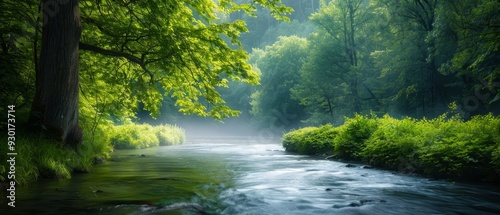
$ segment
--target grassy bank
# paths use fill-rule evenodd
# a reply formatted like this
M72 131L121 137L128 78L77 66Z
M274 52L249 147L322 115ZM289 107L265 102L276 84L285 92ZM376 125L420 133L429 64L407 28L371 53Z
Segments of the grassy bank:
M491 115L477 116L465 122L457 117L448 118L444 116L430 120L425 119L419 120L410 118L398 119L387 116L380 118L373 116L362 116L358 115L352 118L347 118L342 126L335 127L328 125L317 127L308 127L289 132L283 136L283 146L288 151L302 154L315 155L325 154L332 155L338 159L364 162L376 167L410 173L416 173L435 178L486 180L491 181L500 179L500 118Z
M129 122L123 125L116 126L111 124L98 126L94 129L85 129L84 139L82 145L76 149L47 139L39 135L34 135L23 132L16 133L15 148L16 155L15 162L15 179L17 185L26 185L42 178L61 179L70 178L72 173L81 172L87 172L91 171L93 165L97 162L101 162L108 158L113 149L136 149L164 145L180 144L184 142L185 138L184 130L178 127L169 125L163 125L153 126L146 124L134 124ZM1 161L0 164L0 185L11 180L7 180L10 164L6 162L7 145L0 148ZM7 140L7 136L0 136L3 140Z
M185 140L185 133L183 129L179 127L171 125L162 125L152 126L148 124L137 124L129 123L122 125L118 126L114 126L113 133L110 138L110 143L116 149L136 149L152 147L157 146L174 145L183 143Z

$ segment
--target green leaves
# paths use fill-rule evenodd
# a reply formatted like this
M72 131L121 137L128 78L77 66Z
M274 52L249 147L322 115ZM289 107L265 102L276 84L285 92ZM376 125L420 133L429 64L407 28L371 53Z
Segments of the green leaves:
M337 158L359 160L365 161L374 166L409 173L419 173L434 177L459 178L463 176L474 175L476 180L492 176L498 177L500 172L499 168L500 118L489 115L478 116L465 122L455 117L448 118L444 115L430 120L425 119L421 120L410 118L396 119L387 115L381 118L356 115L354 118L346 118L346 124L336 127L329 125L318 127L308 127L289 132L283 136L283 145L287 151L305 154L329 154L333 151Z
M271 12L280 18L285 19L284 14L291 12L291 8L286 7L279 1L256 1L251 4L237 4L232 1L220 1L219 6L213 0L165 1L156 0L124 1L82 1L81 6L83 26L82 43L88 52L81 59L83 65L82 69L88 73L83 79L83 92L96 90L111 91L92 85L93 81L90 77L102 77L99 81L110 86L120 86L122 92L127 92L122 109L107 109L117 115L116 111L135 110L140 100L145 110L150 111L153 116L158 115L163 96L170 96L176 100L176 104L182 113L209 116L219 119L237 115L237 111L230 109L217 91L217 87L228 87L228 80L234 80L254 84L258 84L258 75L247 62L249 57L242 48L238 38L242 32L248 31L243 21L237 20L230 22L221 21L220 13L230 13L241 10L252 14L255 4L270 8ZM119 94L112 94L111 100L118 101ZM119 63L107 62L102 58L110 58ZM116 76L110 79L107 75Z
M500 31L496 23L500 23L500 18L498 15L500 12L500 2L493 0L472 1L468 0L455 3L448 2L443 4L436 24L443 27L435 29L435 35L442 35L447 33L455 39L456 46L452 53L452 59L442 65L440 71L445 72L457 73L464 76L471 75L480 77L480 79L493 80L497 79L500 73L500 67L497 58L500 54Z
M256 92L252 96L252 113L259 124L266 126L276 121L276 111L281 112L287 112L297 116L293 119L286 119L285 126L296 123L301 119L302 109L298 102L291 99L290 91L299 81L299 72L303 62L307 55L307 47L308 43L306 39L294 36L288 37L279 37L279 40L271 46L266 46L264 51L256 49L253 51L255 59L251 59L256 62L254 65L262 72L261 79L261 86L258 87Z
M232 13L238 11L244 11L247 15L255 17L257 9L257 5L271 9L270 12L276 19L281 20L289 21L289 19L286 15L291 13L294 11L292 7L288 7L281 2L281 0L254 0L249 3L243 3L239 4L232 0L220 0L220 9L227 13Z

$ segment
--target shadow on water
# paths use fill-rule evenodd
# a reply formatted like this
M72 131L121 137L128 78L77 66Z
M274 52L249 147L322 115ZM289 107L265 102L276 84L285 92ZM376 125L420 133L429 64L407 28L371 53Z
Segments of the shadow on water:
M371 169L364 169L359 166L349 167L346 164L315 157L296 155L284 152L280 144L276 142L261 142L247 137L215 138L192 138L187 144L140 150L125 150L117 151L110 162L96 167L92 173L74 176L72 180L42 182L31 187L21 189L18 193L15 210L8 210L9 214L180 214L394 214L500 214L500 188L430 180Z

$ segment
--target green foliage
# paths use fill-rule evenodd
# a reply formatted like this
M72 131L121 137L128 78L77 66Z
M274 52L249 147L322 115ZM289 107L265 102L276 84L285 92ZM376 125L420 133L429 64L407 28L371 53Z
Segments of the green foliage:
M334 129L332 125L327 124L323 126L315 128L316 127L308 127L299 129L288 133L284 135L282 140L285 150L292 152L296 152L302 154L312 155L323 154L331 154L333 151L333 146L334 140L338 133L338 129Z
M27 111L30 103L34 95L35 65L32 60L36 55L35 50L40 47L36 40L41 38L39 33L35 31L35 22L36 18L31 15L37 12L37 6L36 1L28 0L14 1L6 0L0 2L0 13L3 17L0 21L0 105L0 111L6 113L6 105L16 105L16 111ZM0 129L5 129L6 121L0 121Z
M378 124L377 120L374 116L370 117L366 117L358 114L351 118L346 118L345 123L341 126L337 128L339 133L336 137L334 141L335 148L334 152L338 157L346 159L360 159L359 153L365 146L365 142L372 134L377 128Z
M110 140L114 148L119 149L136 149L152 147L162 145L167 145L180 144L185 141L184 130L178 127L169 125L164 125L152 126L148 124L135 124L128 121L123 125L115 126L113 129L113 133Z
M405 118L400 120L387 116L381 118L357 116L353 118L347 118L345 124L339 127L323 126L318 128L308 127L285 134L283 138L283 145L287 151L309 154L316 154L329 153L333 150L340 158L348 158L367 162L374 166L409 173L420 173L431 177L464 178L474 175L476 180L491 177L500 178L500 117L489 115L477 116L467 121L462 121L459 117L455 116L448 118L444 115L431 120L424 119L420 120ZM331 143L325 149L321 143ZM328 137L324 134L334 134Z
M35 136L22 133L16 137L16 180L18 184L25 185L42 178L66 179L71 178L71 172L89 172L94 164L96 160L104 160L110 157L109 153L113 150L113 144L116 149L124 148L131 149L150 147L161 145L167 145L180 144L185 141L184 129L171 125L163 125L153 126L146 124L137 125L127 121L125 125L115 126L110 121L106 121L98 126L93 130L89 129L85 129L83 144L77 149L66 146L60 143L47 140L40 136ZM5 174L8 169L7 159L3 159L0 166L1 181L6 181ZM7 152L7 147L0 147L0 152L4 156Z
M426 131L423 131L419 123L415 119L409 118L398 120L387 115L382 118L378 119L378 128L366 142L366 146L360 153L361 157L366 161L375 166L407 172L411 172L418 165L418 148L424 136L431 135L427 132L435 133L433 127Z
M292 89L292 96L306 107L307 112L312 116L306 122L317 124L332 123L337 124L343 121L343 116L352 116L356 113L360 114L367 113L370 109L377 110L379 106L377 96L372 92L370 84L364 82L373 82L377 75L373 68L369 53L373 52L375 44L368 38L374 35L369 28L372 22L373 12L368 1L356 0L341 1L336 0L322 3L322 7L310 16L310 20L318 29L308 37L309 44L308 48L309 53L300 71L301 78L298 85Z
M185 134L183 129L172 125L159 125L154 127L156 135L159 141L159 145L161 146L170 145L175 145L180 144L185 142Z
M60 143L51 141L38 136L31 136L27 134L18 135L16 139L16 150L17 154L16 159L16 169L15 180L20 185L26 185L41 178L67 179L71 177L71 172L89 172L94 162L95 151L90 149L90 146L87 146L87 140L84 140L83 146L79 150L65 146ZM9 169L5 159L2 163L2 169ZM6 154L6 147L2 147L0 150L1 153ZM6 179L3 177L2 181Z
M457 119L453 119L446 121L438 119L430 121L429 124L437 125L437 133L434 137L432 144L428 143L419 150L421 157L424 173L432 175L456 175L461 176L473 171L483 174L488 174L491 169L490 165L494 164L493 156L497 147L500 142L500 118L490 115L477 116L468 121L464 122Z
M288 19L284 16L293 10L282 4L280 0L264 1L255 0L249 3L237 3L233 1L192 0L184 1L173 1L145 0L126 3L119 1L80 1L83 30L81 49L85 50L81 56L82 84L83 92L89 94L89 100L101 110L107 111L114 115L132 116L139 104L154 117L158 116L164 96L174 98L179 111L185 114L193 114L212 117L218 120L239 114L239 112L230 108L222 98L219 89L228 87L229 80L258 84L258 75L247 62L248 54L243 49L239 40L241 33L248 31L245 22L241 20L228 21L225 16L237 11L241 11L254 15L256 4L270 9L271 14L280 19Z
M258 5L269 8L271 13L276 19L289 21L288 17L283 16L292 12L293 12L293 9L284 5L280 0L255 0L248 2L240 4L236 3L238 1L228 0L219 0L221 8L225 10L225 12L230 12L228 13L239 11L244 11L247 15L255 17L257 9L256 5Z
M297 20L294 20L290 22L280 22L278 25L269 27L262 35L262 40L263 42L260 47L271 45L277 41L279 37L286 36L288 37L293 36L297 36L303 38L307 38L309 34L310 34L316 30L316 27L308 20L301 22ZM298 28L301 31L297 31Z
M441 36L448 34L454 35L455 48L452 53L452 58L441 65L440 71L443 73L458 73L464 76L475 76L487 82L484 87L495 87L493 83L500 75L500 65L497 59L500 54L500 32L497 27L491 23L500 23L500 18L498 15L500 12L500 2L493 0L465 0L458 3L447 2L445 1L439 11L435 25L439 27L435 29L434 36L442 42L446 42L446 38ZM439 52L445 52L447 47L440 47ZM494 97L487 98L488 101Z
M254 49L254 64L262 72L261 77L261 84L253 94L251 103L252 107L251 113L255 116L254 119L259 125L264 126L273 125L280 114L289 114L294 116L283 120L284 126L289 126L297 123L301 120L303 112L303 108L298 101L292 99L290 93L290 89L298 83L300 77L299 71L305 58L308 54L306 48L308 44L306 39L294 36L288 37L279 37L279 40L271 46L267 46L264 52L258 49Z

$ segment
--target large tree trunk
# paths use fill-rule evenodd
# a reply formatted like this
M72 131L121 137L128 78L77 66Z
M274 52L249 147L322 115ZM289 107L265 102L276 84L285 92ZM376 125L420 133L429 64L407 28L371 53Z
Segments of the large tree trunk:
M81 33L81 26L78 0L67 0L63 1L47 0L42 0L42 4L44 11L44 22L42 36L42 44L40 56L40 67L37 71L36 92L30 115L30 121L39 125L48 137L61 141L67 144L79 144L82 138L81 129L78 123L79 68L79 59L78 52Z

